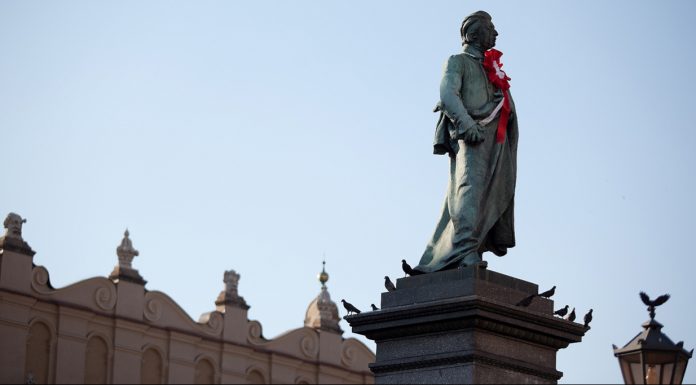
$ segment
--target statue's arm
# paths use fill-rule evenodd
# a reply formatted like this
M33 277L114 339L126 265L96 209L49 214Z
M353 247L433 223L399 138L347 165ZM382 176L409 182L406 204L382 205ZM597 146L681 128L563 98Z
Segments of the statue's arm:
M453 123L457 131L457 137L453 139L464 139L468 142L477 142L482 140L482 135L479 139L476 134L480 131L478 125L469 114L462 102L460 93L464 72L464 67L461 56L453 55L448 60L445 66L443 77L440 86L440 100L441 108L445 114Z

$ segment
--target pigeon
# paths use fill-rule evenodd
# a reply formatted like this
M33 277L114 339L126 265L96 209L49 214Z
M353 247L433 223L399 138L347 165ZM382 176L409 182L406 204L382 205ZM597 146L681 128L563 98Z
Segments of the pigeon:
M396 288L388 276L385 276L385 286L388 291L391 292L396 290Z
M567 304L565 307L554 312L554 314L560 316L560 317L564 317L568 312L569 307Z
M584 327L587 328L588 328L590 323L592 320L592 315L593 309L590 309L586 315L585 313L584 320Z
M360 314L361 312L361 311L351 304L343 299L341 301L343 304L344 308L348 311L348 315L350 315L352 313Z
M553 296L555 292L556 286L553 286L552 288L540 294L538 294L538 296L546 298L549 298Z
M423 272L416 270L412 269L412 267L407 263L405 259L402 259L402 268L405 274L409 276L411 276L423 274Z
M516 302L516 306L528 307L529 306L536 295L531 295L524 298L517 303Z
M648 295L644 292L640 292L640 297L644 304L648 306L648 310L650 313L651 319L654 319L655 315L655 308L663 304L670 298L670 294L666 294L658 297L654 300L651 300Z
M565 319L573 323L576 318L575 308L573 308L571 312Z
M371 307L373 311L376 311L380 309L373 304L371 304Z

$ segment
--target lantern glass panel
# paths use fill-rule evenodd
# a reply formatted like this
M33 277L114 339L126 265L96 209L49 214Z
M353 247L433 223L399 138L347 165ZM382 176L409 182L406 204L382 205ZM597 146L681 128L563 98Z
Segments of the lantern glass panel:
M650 365L646 364L645 384L660 384L660 378L662 370L662 365Z
M643 368L640 362L636 363L630 363L630 370L631 374L633 377L633 383L636 384L645 384L645 378L643 374Z
M683 376L686 368L687 363L687 359L683 357L679 357L678 361L677 362L675 370L676 370L674 378L674 384L681 384L683 380Z
M624 357L620 357L619 360L622 375L623 375L625 385L626 384L633 384L635 383L632 377L631 376L631 369L628 361Z
M663 369L661 375L661 379L660 383L662 384L666 384L670 383L671 378L674 367L674 363L667 363L663 365Z

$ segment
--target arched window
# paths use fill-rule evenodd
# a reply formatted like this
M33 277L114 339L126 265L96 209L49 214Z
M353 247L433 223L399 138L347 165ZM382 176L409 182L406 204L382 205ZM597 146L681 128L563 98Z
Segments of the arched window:
M36 383L48 383L51 354L51 333L49 328L44 323L36 322L30 327L27 339L27 343L24 378L27 379L31 378Z
M141 371L141 384L161 384L163 379L162 366L162 359L160 354L154 349L151 348L144 351L142 358Z
M200 359L196 365L195 372L195 384L215 384L215 370L213 365L206 359Z
M106 384L107 380L109 353L107 343L101 337L92 337L88 340L85 359L85 383L98 384Z
M265 378L264 377L259 371L255 370L251 370L247 375L247 380L249 384L266 384Z

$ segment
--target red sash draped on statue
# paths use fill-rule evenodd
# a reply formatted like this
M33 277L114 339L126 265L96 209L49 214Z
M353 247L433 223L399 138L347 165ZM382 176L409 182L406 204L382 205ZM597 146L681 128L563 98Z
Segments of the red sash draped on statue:
M499 61L503 53L495 49L491 49L485 52L483 64L485 70L486 70L489 81L503 92L504 96L502 108L497 129L496 140L499 143L504 143L507 125L511 110L508 91L510 87L508 80L511 80L502 69L503 64Z

